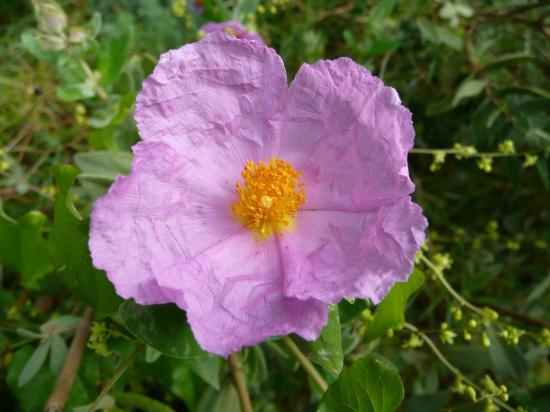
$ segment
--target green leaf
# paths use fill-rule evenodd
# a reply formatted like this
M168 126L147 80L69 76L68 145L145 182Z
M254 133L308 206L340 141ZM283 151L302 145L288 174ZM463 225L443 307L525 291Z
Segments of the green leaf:
M372 340L380 337L386 334L389 329L394 328L402 324L405 320L404 313L407 300L415 291L421 287L424 282L424 275L419 269L415 268L407 281L402 283L396 283L383 301L378 306L375 312L373 320L366 332L365 337L366 340Z
M81 169L82 173L77 178L93 200L94 199L106 193L109 187L117 176L126 175L130 173L132 157L131 153L122 152L100 151L81 153L76 154L74 160L76 165Z
M75 83L71 84L61 85L56 87L56 95L60 100L65 101L76 101L84 99L91 98L95 96L95 91L93 87L89 84L85 83Z
M368 307L367 301L364 299L355 299L351 301L347 299L343 299L338 305L339 309L340 320L341 324L345 324L349 322L359 316L363 310L367 309Z
M404 397L404 388L397 370L386 360L380 357L372 355L368 355L354 363L349 367L345 368L337 380L331 384L321 400L320 405L328 412L394 412Z
M73 291L77 297L95 309L100 314L109 313L116 309L121 300L116 294L113 286L107 279L105 273L94 268L92 264L88 244L88 220L82 220L71 201L69 191L73 184L78 173L77 169L69 165L63 165L56 168L54 172L56 176L58 189L54 210L54 221L50 238L50 244L53 250L56 263L59 267L65 267L68 275L76 278L77 287Z
M487 331L491 344L488 349L492 365L495 371L504 379L508 381L526 382L528 367L527 362L516 346L512 345L508 345L501 340L492 324L487 325Z
M25 365L19 377L18 382L18 387L22 387L32 379L38 372L44 363L50 348L50 342L41 342Z
M223 362L222 358L218 356L207 356L209 357L204 357L192 359L189 360L189 365L191 370L208 384L214 388L218 390L220 389L220 373Z
M301 339L297 339L301 348L309 359L327 369L336 375L342 370L343 364L343 354L339 314L337 305L331 305L330 308L328 324L324 327L318 339L312 342L308 342Z
M505 67L511 64L519 63L530 60L535 59L533 55L525 53L510 53L498 57L483 66L479 70L479 72L487 72L497 70Z
M452 101L452 106L455 107L464 99L477 96L484 90L487 85L488 81L484 79L483 80L473 79L467 79L461 83L456 92Z
M61 370L68 352L67 346L64 340L58 335L52 335L51 338L50 368L55 375L58 375Z
M53 267L47 242L42 237L46 216L40 212L36 211L31 211L26 214L17 222L12 219L5 214L0 202L0 264L11 270L18 272L21 277L21 282L24 287L30 289L38 289L40 280L45 276L52 271Z
M417 25L420 31L422 38L430 42L437 44L444 44L458 51L461 51L463 47L463 39L443 26L439 26L431 22L425 18L419 18L417 21Z
M216 391L212 388L206 391L201 399L197 408L197 412L241 412L240 402L235 388L230 382L224 385L221 391Z
M137 304L132 300L128 300L121 305L119 312L124 324L133 335L142 342L150 346L166 355L181 359L189 359L203 357L209 357L209 354L201 350L194 338L190 328L187 322L185 312L180 309L174 304L141 306Z
M124 407L124 410L133 410L135 407L139 410L150 412L174 412L174 409L156 400L146 396L140 394L132 393L120 393L112 395L116 401L118 406Z
M133 27L124 28L119 26L111 35L105 37L101 36L101 47L99 51L98 64L97 69L101 75L101 85L108 86L117 80L129 58L129 54L132 47L133 39Z
M46 35L42 34L36 30L26 30L21 35L21 41L24 47L36 58L47 62L51 64L54 64L61 51L59 51L65 47L64 41L61 37L53 35Z

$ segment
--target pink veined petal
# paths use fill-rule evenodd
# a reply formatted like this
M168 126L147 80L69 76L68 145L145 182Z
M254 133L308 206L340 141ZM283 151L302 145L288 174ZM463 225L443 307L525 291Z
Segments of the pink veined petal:
M106 195L95 202L91 218L90 247L94 266L106 271L118 294L125 298L133 298L140 304L150 304L174 301L174 290L181 294L181 288L158 287L166 268L191 258L243 228L231 214L230 206L236 199L236 195L223 186L225 177L223 173L214 168L208 173L162 142L143 142L133 146L135 156L131 175L117 179ZM183 297L179 295L179 301L183 302Z
M202 348L210 352L224 356L239 350L246 345L253 345L273 336L295 333L310 341L316 338L327 321L328 309L325 303L312 299L298 299L283 296L283 276L277 248L274 238L259 243L248 230L244 230L205 251L191 260L174 266L168 271L170 279L169 286L180 285L185 294L186 311L194 335Z
M307 189L308 203L303 207L308 210L329 210L360 211L389 204L412 192L415 188L408 175L407 152L412 148L414 135L410 112L402 106L395 90L386 86L364 68L346 57L331 61L320 61L311 65L303 65L290 86L285 122L282 130L280 156L303 172L304 179L308 182Z
M427 224L419 206L412 202L408 196L393 204L362 212L322 211L309 211L299 212L295 228L277 239L284 271L284 295L303 299L313 298L328 302L336 302L345 297L367 298L376 304L382 300L396 281L405 281L412 271L414 255L424 240L424 234Z
M163 141L183 153L192 147L212 152L223 151L228 147L234 147L233 151L239 151L244 147L252 147L262 158L272 154L279 144L279 124L277 120L283 110L287 92L286 74L282 61L275 51L256 41L240 40L219 31L207 35L203 40L168 52L162 55L153 73L145 81L136 101L135 118L140 135L145 140Z

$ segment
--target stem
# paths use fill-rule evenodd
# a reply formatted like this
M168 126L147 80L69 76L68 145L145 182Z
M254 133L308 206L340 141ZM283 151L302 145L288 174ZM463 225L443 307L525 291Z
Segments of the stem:
M233 353L228 356L228 361L233 377L239 398L242 412L253 412L252 404L250 398L247 387L245 374L244 373L239 357L237 353Z
M285 345L291 353L297 360L305 371L310 377L323 394L328 389L328 385L324 379L317 370L314 366L300 350L293 340L288 336L284 336L282 340Z
M90 333L90 326L95 314L93 309L87 307L81 322L71 344L69 351L55 387L46 404L44 412L62 412L68 399L72 387L79 367L82 355Z
M468 308L482 316L485 315L483 311L469 302L465 299L457 292L454 289L447 281L444 276L441 270L436 267L433 263L422 254L419 254L420 258L433 272L443 285L454 298L462 305Z
M140 344L136 348L134 352L127 361L118 367L114 374L105 385L103 389L95 400L88 409L88 412L94 412L101 401L109 392L126 370L136 359L144 347L144 345Z
M418 328L413 325L409 323L405 322L404 327L409 330L414 332L420 336L426 343L439 360L456 376L474 388L480 393L484 390L464 375L462 374L460 370L450 363L448 359L441 353L436 345L425 333L421 332ZM504 409L511 412L515 412L516 411L505 403L494 397L494 402Z

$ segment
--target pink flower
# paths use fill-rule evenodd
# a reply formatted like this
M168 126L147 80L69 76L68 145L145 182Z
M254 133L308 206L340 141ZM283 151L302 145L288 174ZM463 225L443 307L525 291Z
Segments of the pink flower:
M261 36L255 32L250 32L241 24L237 22L233 21L228 21L226 22L217 23L211 22L207 23L201 27L201 31L207 34L214 32L224 32L235 37L239 39L254 40L262 44L265 44Z
M427 221L409 195L415 188L408 175L407 152L412 148L414 135L410 112L401 105L397 92L348 58L303 65L289 87L283 63L275 51L255 41L239 40L218 32L209 35L203 40L163 54L152 75L146 79L136 102L135 118L143 141L135 145L133 167L130 176L118 178L105 196L96 201L92 214L90 246L95 267L105 270L119 295L145 305L173 302L186 312L195 337L203 349L223 356L273 336L294 333L313 341L327 322L327 304L346 297L367 298L378 304L397 281L405 281L413 268L413 258L424 238Z

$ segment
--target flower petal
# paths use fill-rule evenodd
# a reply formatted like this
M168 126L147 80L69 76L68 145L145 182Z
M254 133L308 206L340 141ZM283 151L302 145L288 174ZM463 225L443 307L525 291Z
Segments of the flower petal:
M225 182L223 172L217 173L218 169L214 168L208 173L162 142L142 142L133 147L135 155L131 175L117 179L105 196L96 201L91 217L90 246L94 266L106 271L118 294L125 298L133 298L140 304L151 304L171 301L172 291L158 285L157 278L162 278L166 267L193 257L209 247L240 231L242 227L231 214L230 205L236 200L236 195L223 186Z
M211 151L222 145L269 147L270 154L278 146L279 124L275 120L283 110L287 92L286 73L282 61L273 49L254 41L240 40L219 31L206 36L203 40L163 54L154 71L143 83L143 88L136 100L135 118L141 137L145 140L161 140L183 152L192 146L204 145Z
M345 297L369 298L375 304L382 300L396 281L405 281L412 271L414 255L424 240L427 223L421 212L421 208L406 197L391 205L363 212L309 211L299 212L295 228L277 239L284 271L284 295L304 299L313 298L329 302L336 302Z
M277 247L274 238L259 243L248 230L244 229L229 239L205 251L193 259L181 265L176 265L166 272L173 278L169 285L180 285L185 294L187 316L195 336L201 347L210 352L225 356L240 349L245 345L253 345L273 336L296 333L309 340L316 339L328 319L327 304L313 299L301 300L283 296L283 279Z
M410 112L402 106L395 90L386 86L364 68L346 57L331 61L320 61L312 65L303 65L290 86L285 123L282 130L280 156L283 160L290 161L297 169L302 170L304 179L308 182L306 209L360 211L388 204L412 192L415 187L408 177L407 152L412 148L414 135Z

